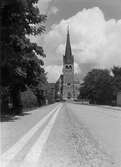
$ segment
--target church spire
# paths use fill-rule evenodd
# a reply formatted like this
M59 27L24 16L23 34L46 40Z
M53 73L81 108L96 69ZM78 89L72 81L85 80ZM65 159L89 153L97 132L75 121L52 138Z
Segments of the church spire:
M64 60L64 64L72 64L73 62L72 50L71 49L70 38L69 27L68 25L67 31L67 35L66 46Z

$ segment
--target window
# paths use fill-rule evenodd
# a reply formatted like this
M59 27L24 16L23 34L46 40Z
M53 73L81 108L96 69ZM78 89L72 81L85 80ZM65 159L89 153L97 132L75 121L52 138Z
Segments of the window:
M68 97L66 98L70 99L71 98L71 94L72 93L68 92Z
M69 69L72 69L72 67L73 66L69 65Z
M71 83L67 83L67 86L71 86Z
M66 65L65 68L68 69L72 69L72 65Z

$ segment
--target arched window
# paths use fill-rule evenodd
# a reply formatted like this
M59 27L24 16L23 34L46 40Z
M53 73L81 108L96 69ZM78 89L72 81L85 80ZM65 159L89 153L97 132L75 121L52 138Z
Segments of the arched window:
M71 83L67 83L67 86L71 86Z
M68 69L72 69L72 65L66 65L65 68Z
M68 92L68 97L66 98L70 99L72 97L70 92Z
M72 65L69 65L69 69L72 69Z
M66 65L65 68L68 69L68 65Z

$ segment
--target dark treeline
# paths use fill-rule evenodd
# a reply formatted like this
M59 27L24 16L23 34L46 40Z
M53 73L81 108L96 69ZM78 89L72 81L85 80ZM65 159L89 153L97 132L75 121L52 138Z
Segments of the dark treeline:
M46 20L46 16L40 14L39 10L36 4L39 0L12 0L14 1L6 0L1 0L0 17L1 30L0 35L1 56L0 65L0 74L1 78L0 83L0 95L1 111L3 115L11 111L12 113L17 114L21 113L22 109L21 93L27 90L28 88L32 90L38 101L38 104L41 105L44 100L44 95L43 91L45 88L47 83L46 76L45 72L43 67L44 63L41 57L45 57L45 55L42 47L37 45L36 43L32 43L28 37L28 36L32 35L36 36L37 35L41 35L45 30L44 24Z
M87 74L84 79L82 84L81 85L79 99L86 99L90 101L90 103L95 104L100 104L115 105L116 103L116 97L118 92L121 91L121 67L113 67L110 71L106 69L94 69Z

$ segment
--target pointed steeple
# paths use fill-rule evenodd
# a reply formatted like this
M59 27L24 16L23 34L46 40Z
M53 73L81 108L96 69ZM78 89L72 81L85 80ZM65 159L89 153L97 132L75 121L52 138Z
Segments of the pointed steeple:
M69 27L68 25L67 34L66 46L64 60L64 64L73 64L73 59L71 47L70 40Z
M67 33L67 37L66 46L65 55L70 56L72 55L71 49L70 38L69 30L69 26L68 25Z

